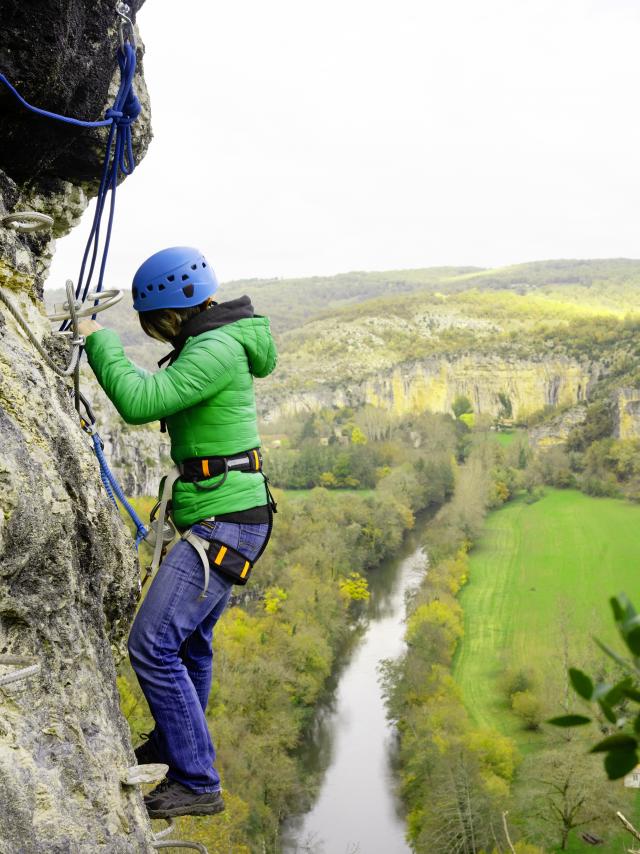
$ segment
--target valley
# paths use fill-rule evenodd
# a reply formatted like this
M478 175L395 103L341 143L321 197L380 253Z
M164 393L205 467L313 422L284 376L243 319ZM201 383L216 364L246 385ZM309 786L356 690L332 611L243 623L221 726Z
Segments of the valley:
M393 756L412 851L448 854L461 827L441 822L462 779L475 794L465 825L487 843L507 806L518 854L585 850L577 828L560 850L535 813L546 792L531 781L556 770L557 757L567 754L605 809L616 803L640 821L636 798L605 782L598 759L589 763L584 735L569 747L543 720L571 703L566 677L567 666L600 666L589 636L597 631L609 637L606 597L633 586L640 543L634 535L640 480L640 262L615 261L549 262L487 271L450 269L352 274L324 279L229 283L221 292L227 299L249 291L258 310L272 317L281 358L274 378L256 384L266 465L282 502L275 551L268 553L249 593L238 595L219 628L219 678L209 711L211 725L222 735L221 764L230 798L229 825L216 837L196 820L182 822L189 837L242 852L295 850L278 829L288 816L308 813L322 788L326 760L308 767L297 749L322 718L328 688L351 657L349 636L361 623L375 567L398 553L420 510L440 511L416 536L433 561L425 579L409 598L405 655L383 664L383 680L390 725L400 738ZM168 438L153 428L124 426L88 377L108 451L130 495L147 508L160 476L170 467ZM145 340L122 304L110 318L134 359L150 369L166 349ZM127 670L121 673L122 704L135 732L149 725ZM611 819L599 818L588 825L607 842L602 850L618 851L624 839ZM242 691L253 693L257 677L271 686L252 711L242 704ZM241 652L250 640L255 653L245 659ZM272 768L278 768L278 785L268 780ZM442 796L430 804L434 785Z

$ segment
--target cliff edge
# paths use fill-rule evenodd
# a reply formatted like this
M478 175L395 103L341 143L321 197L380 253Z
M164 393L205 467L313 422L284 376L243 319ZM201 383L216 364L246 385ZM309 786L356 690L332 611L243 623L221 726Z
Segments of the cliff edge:
M138 791L121 785L120 776L134 761L127 725L120 711L113 652L121 649L136 603L138 569L133 543L103 489L88 436L81 431L67 384L48 368L2 304L0 314L0 655L31 656L41 667L29 677L2 685L12 666L0 664L0 852L144 852L153 850L147 817ZM54 230L30 235L0 227L0 286L20 308L34 332L56 359L66 348L51 337L41 301L43 284L56 238L68 232L96 191L106 130L88 130L61 125L23 110L0 88L0 217L17 210L37 210L54 216ZM99 119L109 105L117 82L117 22L113 2L45 0L34 7L19 1L2 3L0 68L31 104L79 118ZM138 162L150 141L149 106L143 79L138 71L135 86L144 110L134 128L134 148Z

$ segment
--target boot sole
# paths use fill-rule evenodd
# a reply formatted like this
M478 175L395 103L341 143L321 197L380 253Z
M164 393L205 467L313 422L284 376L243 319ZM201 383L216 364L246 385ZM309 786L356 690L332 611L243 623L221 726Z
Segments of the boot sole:
M200 805L186 805L169 809L159 809L155 810L147 808L148 814L151 819L160 819L178 817L188 815L199 816L214 815L222 812L226 809L224 804L213 804L209 805L204 804Z

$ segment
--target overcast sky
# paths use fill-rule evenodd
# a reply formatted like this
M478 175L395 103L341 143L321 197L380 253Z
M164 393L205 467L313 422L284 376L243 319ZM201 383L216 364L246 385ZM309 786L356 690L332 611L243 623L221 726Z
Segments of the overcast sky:
M167 245L194 244L207 254L221 279L323 274L359 269L380 270L448 264L489 266L559 257L640 257L640 0L420 0L244 0L240 2L148 0L137 18L146 47L145 73L152 100L154 138L148 155L118 192L117 222L105 286L126 285L145 256ZM75 276L89 224L86 214L81 226L59 244L50 284Z

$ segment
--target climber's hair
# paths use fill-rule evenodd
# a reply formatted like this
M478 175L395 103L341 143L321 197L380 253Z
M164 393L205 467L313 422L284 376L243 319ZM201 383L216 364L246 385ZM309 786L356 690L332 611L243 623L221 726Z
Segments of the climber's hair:
M170 308L139 312L138 317L143 331L149 336L164 343L169 342L178 335L184 323L205 309L211 304L212 300L208 299L200 305L181 309Z

